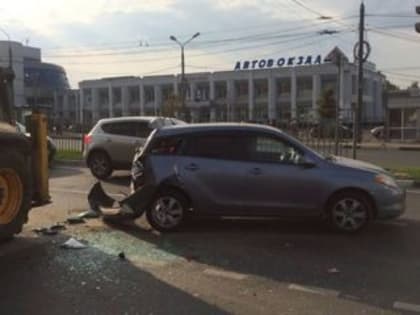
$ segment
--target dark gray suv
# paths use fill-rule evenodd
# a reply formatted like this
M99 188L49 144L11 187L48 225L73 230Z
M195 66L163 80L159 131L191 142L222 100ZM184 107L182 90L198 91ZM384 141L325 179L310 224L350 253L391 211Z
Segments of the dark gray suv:
M397 217L403 213L405 206L405 193L385 170L371 164L335 156L327 157L322 156L281 131L267 126L247 124L202 124L170 127L155 130L148 139L144 148L134 159L132 173L134 187L141 196L135 204L136 210L145 211L152 227L162 231L174 230L182 224L187 215L226 216L322 217L328 219L332 226L340 231L353 232L360 230L372 219L387 219Z

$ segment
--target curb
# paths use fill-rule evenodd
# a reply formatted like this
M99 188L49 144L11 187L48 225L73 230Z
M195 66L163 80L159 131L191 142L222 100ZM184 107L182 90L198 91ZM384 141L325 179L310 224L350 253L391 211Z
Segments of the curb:
M398 147L398 150L407 151L420 151L420 147Z
M86 167L85 161L83 160L54 160L54 164L53 165L73 166L76 167Z
M399 186L406 189L413 188L420 188L420 181L414 180L398 180L397 178L397 182Z

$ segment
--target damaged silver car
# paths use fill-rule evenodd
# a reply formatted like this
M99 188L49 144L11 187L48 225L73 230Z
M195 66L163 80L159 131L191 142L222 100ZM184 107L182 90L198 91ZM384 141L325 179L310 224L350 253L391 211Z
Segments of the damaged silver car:
M170 127L155 130L148 139L143 149L134 158L132 170L132 183L133 193L121 202L122 209L128 212L132 211L134 216L139 216L145 211L149 222L156 230L169 231L177 229L183 224L188 215L215 216L254 216L296 218L316 217L325 219L337 230L345 232L354 232L364 228L372 219L389 219L397 217L403 213L405 206L405 193L388 173L380 167L359 161L334 156L324 157L278 129L266 126L249 124L202 124Z

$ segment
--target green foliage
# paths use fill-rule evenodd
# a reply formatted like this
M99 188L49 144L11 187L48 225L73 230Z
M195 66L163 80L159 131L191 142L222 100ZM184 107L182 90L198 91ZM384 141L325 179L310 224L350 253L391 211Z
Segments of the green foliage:
M326 89L328 90L323 90L320 98L317 103L318 107L318 113L321 119L334 119L336 115L336 102L334 92L332 89Z

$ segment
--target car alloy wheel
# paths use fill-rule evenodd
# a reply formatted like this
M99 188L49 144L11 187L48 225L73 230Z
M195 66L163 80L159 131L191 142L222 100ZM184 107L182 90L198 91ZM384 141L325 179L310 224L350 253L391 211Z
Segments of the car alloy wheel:
M346 198L342 198L335 202L332 208L331 213L331 218L335 226L340 230L345 231L352 232L356 231L360 229L368 222L369 218L369 208L363 201L353 197L348 197Z
M184 210L182 204L175 198L171 196L162 196L157 199L153 204L151 210L151 214L155 223L156 223L161 227L165 229L171 229L179 225L183 218Z

